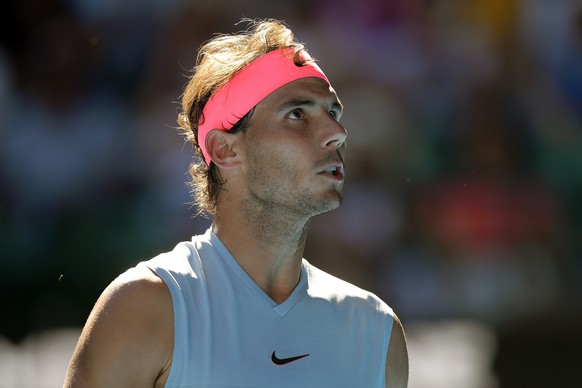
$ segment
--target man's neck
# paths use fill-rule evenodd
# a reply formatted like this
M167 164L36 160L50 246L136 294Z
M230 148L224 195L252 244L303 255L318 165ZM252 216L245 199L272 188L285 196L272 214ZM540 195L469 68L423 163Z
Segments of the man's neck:
M235 210L229 208L227 212L217 212L212 226L213 230L241 266L260 288L277 303L282 303L293 291L298 283L301 271L301 261L305 245L309 219L294 219L287 214L280 214L274 209L263 209L259 211L250 211L242 205Z

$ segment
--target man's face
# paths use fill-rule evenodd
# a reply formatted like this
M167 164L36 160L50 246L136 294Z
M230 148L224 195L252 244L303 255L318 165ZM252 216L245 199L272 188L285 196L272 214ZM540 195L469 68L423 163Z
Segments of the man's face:
M245 160L243 168L244 180L248 190L248 199L263 207L281 209L301 217L310 217L337 208L341 203L344 178L343 158L347 133L338 121L342 112L342 107L334 90L319 78L304 78L292 82L278 89L263 100L256 106L249 125L243 136L243 140Z

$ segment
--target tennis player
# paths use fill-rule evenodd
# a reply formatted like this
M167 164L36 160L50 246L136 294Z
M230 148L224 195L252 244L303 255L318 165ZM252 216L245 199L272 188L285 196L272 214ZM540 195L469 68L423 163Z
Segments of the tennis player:
M373 294L319 270L303 258L308 226L314 216L337 208L341 205L347 130L339 123L343 107L327 77L285 24L275 20L251 21L248 29L238 34L217 36L201 47L194 72L184 91L179 123L198 156L190 170L197 206L214 218L207 232L177 245L174 250L139 264L114 280L99 298L85 326L67 372L65 387L407 387L409 361L403 328L390 307Z

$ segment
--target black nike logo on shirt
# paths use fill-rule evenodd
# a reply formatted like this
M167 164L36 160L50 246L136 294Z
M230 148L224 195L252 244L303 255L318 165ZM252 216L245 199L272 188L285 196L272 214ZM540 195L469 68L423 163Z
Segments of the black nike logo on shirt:
M309 356L309 354L307 354L286 358L277 358L275 350L272 354L271 359L274 364L279 365L284 365L300 359Z

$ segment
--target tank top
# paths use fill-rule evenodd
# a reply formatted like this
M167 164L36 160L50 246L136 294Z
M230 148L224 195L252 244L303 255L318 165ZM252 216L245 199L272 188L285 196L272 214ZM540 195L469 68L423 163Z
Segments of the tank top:
M163 280L169 289L173 300L175 333L173 357L166 387L384 387L386 357L393 320L392 310L375 295L324 272L302 259L300 280L293 292L283 303L277 304L252 280L218 238L210 229L203 235L193 237L191 241L179 243L174 250L139 264L147 266Z

